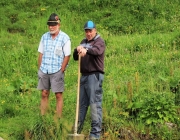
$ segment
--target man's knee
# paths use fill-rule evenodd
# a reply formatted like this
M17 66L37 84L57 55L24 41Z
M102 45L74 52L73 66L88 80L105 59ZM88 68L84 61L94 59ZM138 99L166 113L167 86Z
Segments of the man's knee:
M43 98L48 98L49 96L49 91L47 90L42 90L42 95L41 93L42 97Z
M62 93L60 92L55 94L56 95L56 99L59 100L62 98Z

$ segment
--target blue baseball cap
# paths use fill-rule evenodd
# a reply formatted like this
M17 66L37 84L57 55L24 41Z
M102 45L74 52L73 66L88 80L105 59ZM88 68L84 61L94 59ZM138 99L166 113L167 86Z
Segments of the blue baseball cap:
M92 29L97 27L95 25L94 22L89 20L89 21L86 22L84 26L84 29Z

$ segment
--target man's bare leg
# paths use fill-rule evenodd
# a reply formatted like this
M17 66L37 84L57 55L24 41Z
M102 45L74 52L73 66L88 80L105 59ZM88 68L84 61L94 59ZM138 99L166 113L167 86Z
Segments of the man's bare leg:
M63 94L61 93L56 93L56 116L59 118L63 117L62 116L63 102Z
M49 92L48 90L42 90L41 97L41 106L40 104L41 115L45 115L46 112L48 108L48 104Z

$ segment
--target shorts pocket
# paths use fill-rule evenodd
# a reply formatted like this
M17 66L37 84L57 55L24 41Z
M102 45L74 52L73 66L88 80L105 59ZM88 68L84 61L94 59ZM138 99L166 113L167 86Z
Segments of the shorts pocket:
M57 82L65 80L64 79L64 74L61 70L59 71L54 75L54 80Z

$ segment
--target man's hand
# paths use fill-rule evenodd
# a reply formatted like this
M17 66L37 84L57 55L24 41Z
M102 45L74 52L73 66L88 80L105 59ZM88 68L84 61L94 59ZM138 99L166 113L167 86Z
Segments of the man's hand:
M87 51L84 47L80 46L77 47L78 54L82 57L84 57L86 55Z
M80 54L83 47L84 46L78 46L77 48L78 54Z
M82 56L80 57L84 57L86 55L87 51L85 48L82 48L81 51L80 55Z

